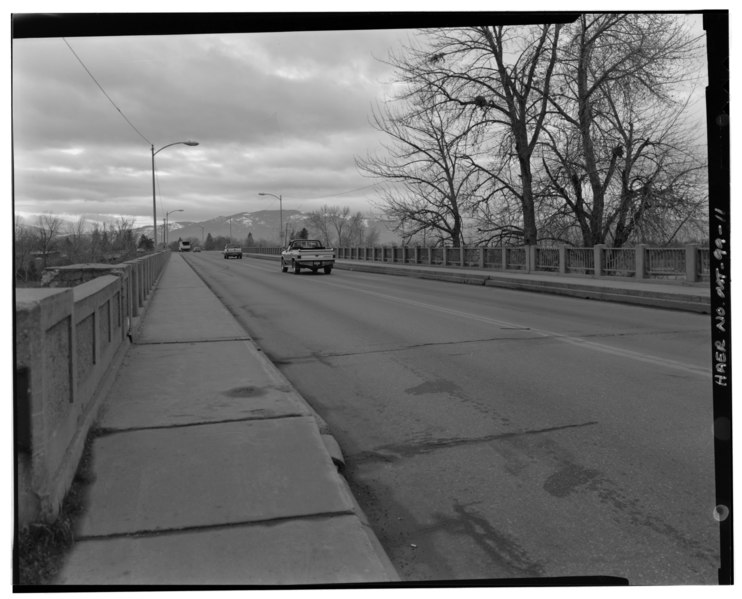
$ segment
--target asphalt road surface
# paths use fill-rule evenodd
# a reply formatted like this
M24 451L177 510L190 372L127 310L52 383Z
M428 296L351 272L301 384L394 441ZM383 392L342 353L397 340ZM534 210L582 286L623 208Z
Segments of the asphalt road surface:
M328 424L344 453L348 482L403 581L434 581L577 576L619 576L636 585L673 584L716 584L719 561L718 525L715 520L710 331L709 316L501 289L338 270L329 275L281 273L278 262L258 259L224 260L218 252L205 252L185 258L246 327L259 345Z

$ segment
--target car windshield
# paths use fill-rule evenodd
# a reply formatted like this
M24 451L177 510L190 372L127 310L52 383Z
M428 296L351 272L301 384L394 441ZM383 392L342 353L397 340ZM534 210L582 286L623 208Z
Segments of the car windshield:
M292 242L292 249L322 249L322 243L316 240L302 240L300 241L296 241Z

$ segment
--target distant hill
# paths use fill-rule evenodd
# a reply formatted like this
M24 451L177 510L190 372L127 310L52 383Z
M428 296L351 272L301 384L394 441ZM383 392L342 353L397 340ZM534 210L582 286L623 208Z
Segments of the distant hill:
M169 238L172 242L180 237L185 238L205 239L207 235L229 237L243 244L250 233L255 242L265 241L270 245L278 245L280 237L281 215L280 210L265 210L254 212L244 212L226 216L219 216L209 220L200 222L169 222ZM400 236L391 231L388 222L371 217L367 219L367 226L377 230L379 234L379 244L392 244L400 242ZM293 230L297 232L306 226L307 214L294 210L283 210L283 228L288 226L289 232ZM143 234L152 237L152 226L139 228L134 231L138 235ZM160 230L158 236L162 235Z
M243 244L250 232L256 243L264 241L270 245L278 245L280 237L281 210L264 210L255 212L243 212L227 216L220 216L202 222L186 221L177 221L172 217L177 216L172 213L168 228L170 241L177 241L178 237L186 238L205 239L210 232L213 237L221 236L230 237ZM401 243L401 237L392 231L392 225L389 221L371 216L366 218L367 227L378 232L378 245L392 245ZM283 210L283 225L298 233L305 225L311 231L306 224L307 214L296 210ZM104 214L85 218L87 226L105 226L110 223L110 219L106 219ZM64 237L77 221L73 216L59 217L64 222L59 232L60 237ZM143 234L151 239L153 235L153 226L134 227L133 232L137 239ZM24 219L27 227L35 228L39 215L31 215ZM163 228L160 223L157 230L158 244L162 241Z

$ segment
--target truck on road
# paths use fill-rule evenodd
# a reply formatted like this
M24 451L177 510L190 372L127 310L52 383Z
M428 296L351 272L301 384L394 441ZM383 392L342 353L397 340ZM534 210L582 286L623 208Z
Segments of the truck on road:
M333 268L335 261L335 253L333 248L325 248L322 242L318 240L300 239L295 239L290 242L287 247L281 254L281 268L282 272L287 272L291 267L295 274L299 274L302 268L311 269L315 274L321 267L325 274L330 274Z
M191 242L189 241L179 240L179 251L182 252L186 252L191 251Z

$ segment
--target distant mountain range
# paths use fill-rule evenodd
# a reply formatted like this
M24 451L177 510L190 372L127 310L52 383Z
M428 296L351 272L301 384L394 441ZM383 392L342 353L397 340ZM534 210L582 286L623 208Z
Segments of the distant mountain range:
M311 229L306 222L308 214L295 210L284 210L282 214L280 210L263 210L255 212L243 212L227 216L220 216L202 222L170 220L168 228L169 232L168 237L171 242L179 238L205 240L209 233L214 237L231 237L234 241L243 244L250 233L256 244L263 241L271 245L277 244L280 238L281 220L282 215L284 229L288 226L289 235L293 230L297 235L305 225L312 236ZM401 243L401 236L393 232L394 221L371 216L365 219L368 230L377 230L378 236L377 245L392 245ZM76 226L78 219L68 215L58 217L63 223L58 232L59 237L66 237L72 227ZM104 215L92 215L85 218L86 230L94 226L102 227L113 223ZM152 225L133 228L133 232L136 240L143 234L151 239L153 235ZM22 219L25 225L33 229L38 227L38 221L43 215L30 214ZM163 225L159 225L157 233L158 245L163 239Z
M280 238L281 218L281 210L264 210L255 212L243 212L227 216L219 216L209 220L200 222L184 221L170 221L168 228L168 238L171 243L179 238L205 240L207 235L227 237L243 243L250 233L256 244L262 240L271 244L276 244ZM366 219L368 230L375 229L379 235L378 244L391 244L400 242L400 236L392 231L392 225L387 221L371 217ZM288 227L289 235L293 229L297 234L305 226L312 231L306 224L307 214L294 210L284 210L282 214L284 229ZM142 234L152 238L152 225L133 229L137 237ZM158 231L158 243L162 238L162 227Z

